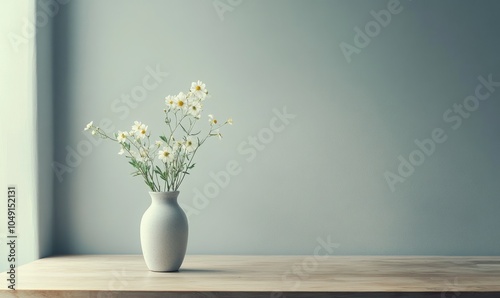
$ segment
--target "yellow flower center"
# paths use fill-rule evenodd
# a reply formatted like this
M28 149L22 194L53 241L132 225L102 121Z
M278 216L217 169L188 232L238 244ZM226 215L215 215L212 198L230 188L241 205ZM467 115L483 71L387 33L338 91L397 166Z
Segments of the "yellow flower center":
M181 100L178 101L178 106L180 107L184 106L184 102Z
M167 157L171 154L169 152L165 151L163 152L163 156Z
M196 91L200 91L201 89L201 88L198 84L195 88Z
M142 129L140 133L144 135L145 133L146 135L146 130Z
M173 100L170 100L169 103L170 104L172 105L174 102Z
M218 121L215 119L213 119L213 123L216 124L217 124Z
M192 144L191 140L190 142L189 140L187 143L187 146L191 146Z

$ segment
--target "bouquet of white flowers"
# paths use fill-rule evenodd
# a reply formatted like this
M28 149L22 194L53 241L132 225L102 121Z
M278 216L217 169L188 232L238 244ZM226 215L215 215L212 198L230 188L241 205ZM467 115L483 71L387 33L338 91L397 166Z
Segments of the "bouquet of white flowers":
M152 142L147 125L136 120L130 131L118 131L112 137L91 122L84 129L90 130L93 135L97 135L102 138L118 142L120 146L119 154L124 155L135 169L133 176L142 176L148 187L154 192L165 191L177 191L185 176L196 164L192 162L197 151L209 137L223 138L219 129L226 124L232 124L232 118L228 119L224 122L220 122L212 115L207 115L210 128L207 134L200 137L201 131L196 128L196 123L200 120L204 102L208 97L208 92L204 83L198 81L192 83L189 92L185 93L181 92L175 96L168 95L165 99L166 106L164 110L165 116L165 123L168 129L168 135L160 135L158 140Z

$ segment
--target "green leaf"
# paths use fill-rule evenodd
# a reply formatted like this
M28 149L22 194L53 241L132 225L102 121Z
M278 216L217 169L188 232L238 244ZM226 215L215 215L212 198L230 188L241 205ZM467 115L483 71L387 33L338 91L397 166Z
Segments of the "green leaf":
M168 143L168 139L164 136L160 136L160 139L166 143Z

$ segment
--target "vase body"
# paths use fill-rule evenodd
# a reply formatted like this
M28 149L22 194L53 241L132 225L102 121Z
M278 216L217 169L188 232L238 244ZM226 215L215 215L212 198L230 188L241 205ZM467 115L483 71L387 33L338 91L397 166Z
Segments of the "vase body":
M188 225L187 218L184 212L177 202L178 191L172 192L149 192L152 201L150 206L145 212L141 220L140 230L141 246L143 254L147 267L152 271L169 272L174 271L178 271L183 261L186 252L188 237Z

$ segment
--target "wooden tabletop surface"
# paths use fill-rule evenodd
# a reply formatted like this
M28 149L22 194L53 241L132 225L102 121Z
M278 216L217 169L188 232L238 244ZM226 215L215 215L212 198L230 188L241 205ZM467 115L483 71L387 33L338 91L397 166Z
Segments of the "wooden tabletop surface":
M7 290L6 272L0 275L1 282L0 297L85 297L89 298L122 297L340 297L426 297L449 298L486 297L500 297L500 257L448 257L374 256L263 256L187 255L179 272L161 273L148 271L141 255L73 255L44 258L18 268L17 273L16 291Z

